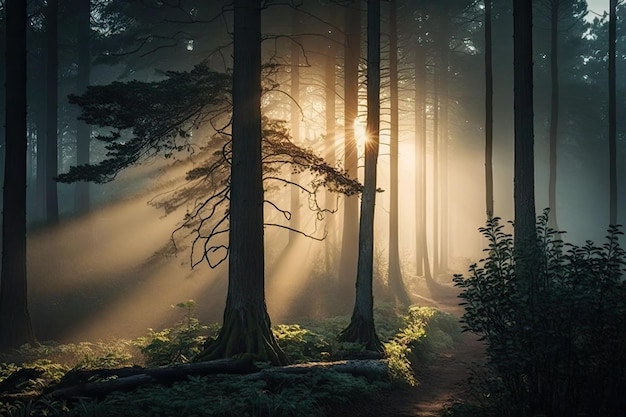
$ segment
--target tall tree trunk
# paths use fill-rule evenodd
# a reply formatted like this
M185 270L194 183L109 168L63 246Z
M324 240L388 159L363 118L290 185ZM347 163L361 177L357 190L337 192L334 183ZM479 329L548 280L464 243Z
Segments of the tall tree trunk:
M534 321L542 314L537 311L536 303L538 288L538 265L534 178L533 78L532 39L532 0L513 0L514 26L514 121L515 143L514 172L514 243L515 271L519 289L528 297L528 309L521 320L526 320L528 331L532 332L535 325ZM536 367L536 358L532 357L536 351L532 336L521 335L527 342L525 348L526 352L531 358L526 361L525 372L527 377L528 395L530 402L529 415L543 414L545 410L541 410L541 382Z
M485 41L485 176L486 210L487 219L492 219L494 215L493 175L493 80L492 45L492 22L491 9L492 7L491 0L484 0L485 16L484 15L485 23L484 29Z
M434 279L438 280L440 269L439 243L440 231L440 223L439 219L440 211L439 199L440 191L439 187L440 141L440 103L439 92L440 84L439 79L440 65L435 63L433 71L433 93L432 97L433 103L433 131L432 136L433 162L432 166L433 202L432 238L433 242L433 260L432 271Z
M417 275L425 277L426 281L432 283L432 278L428 252L426 220L427 209L426 176L426 166L427 160L426 155L427 131L426 127L427 121L425 107L426 109L426 57L423 45L416 44L415 57L415 130L416 144L415 148L416 190L416 222L417 226L416 235L417 267Z
M515 141L514 189L515 221L515 242L536 242L534 180L534 140L533 117L533 71L532 48L532 3L527 0L514 0L514 104L515 112L514 119Z
M449 223L448 196L448 160L449 138L449 66L449 39L450 35L449 22L449 17L446 13L443 17L441 28L441 63L439 88L440 108L439 120L440 128L440 168L439 172L440 202L441 223L440 224L440 254L438 268L439 274L443 274L447 273L448 267L449 249L448 228Z
M375 209L377 162L379 146L380 106L380 0L368 0L367 21L367 35L368 39L367 56L367 122L366 126L367 138L365 145L365 173L364 188L361 203L361 214L359 228L359 250L356 285L356 300L350 323L347 328L342 331L339 338L340 341L360 343L368 350L382 352L382 345L376 333L373 314L373 258L374 236L374 215Z
M325 66L325 117L326 129L325 146L326 150L325 157L326 161L329 165L334 167L336 164L336 146L335 117L336 107L335 102L336 98L335 49L332 39L326 51ZM337 236L335 216L331 214L326 216L326 225L327 235L325 247L326 268L328 272L333 271L336 265ZM332 211L335 207L336 195L332 192L327 190L325 194L325 206Z
M300 144L300 126L301 114L299 105L300 99L300 68L299 64L300 60L301 44L301 39L294 34L298 31L299 24L298 11L294 9L292 11L292 28L291 51L290 95L292 99L290 113L290 121L292 140L294 144ZM290 227L295 230L300 230L300 189L295 186L290 186L290 210L291 214ZM292 170L290 174L290 181L298 185L300 181L300 174ZM288 244L293 245L300 234L290 230Z
M78 32L77 36L78 52L78 71L76 87L77 94L82 94L86 89L90 81L90 68L91 64L90 53L90 34L91 0L75 0L75 6L78 19ZM90 138L91 130L88 124L79 120L76 129L76 165L90 164ZM81 181L75 184L75 212L79 214L83 214L89 211L90 201L90 191L89 182Z
M360 2L352 2L345 10L345 33L346 31L344 62L344 127L345 131L344 146L344 167L351 178L358 178L358 156L354 128L354 123L358 114L358 95L360 48ZM339 288L342 298L349 290L354 282L357 270L359 200L357 196L344 196L344 209L341 254L339 273Z
M551 103L550 120L549 143L549 201L548 205L550 209L549 226L558 231L556 196L557 170L557 142L559 110L559 87L558 64L558 28L560 0L551 0L550 8L551 34L551 50L550 55L551 77Z
M6 157L4 168L4 185L3 194L4 204L2 228L2 252L0 288L0 350L16 348L26 343L37 345L32 328L27 303L26 232L26 182L27 139L26 46L26 33L27 23L26 2L21 0L7 0L5 4L7 33L6 40L6 123L5 127Z
M613 225L617 224L617 160L616 107L616 23L617 19L616 14L617 0L610 0L609 13L610 11L609 24L609 67L608 71L609 75L609 224Z
M231 357L246 354L258 360L279 364L287 364L287 358L278 345L270 328L270 319L266 309L264 283L263 208L264 195L262 180L261 137L261 3L257 0L234 0L234 34L232 156L230 192L229 267L229 282L223 324L217 339L209 344L197 359L201 360Z
M46 104L46 212L46 223L51 224L58 223L59 218L58 207L57 184L54 179L58 173L58 140L57 133L58 93L58 0L49 0L47 8L46 20L47 36L47 46L46 91L47 95Z
M408 307L411 302L403 280L400 262L399 249L399 219L398 188L399 176L398 172L399 146L399 137L398 82L397 29L397 21L396 0L391 0L389 4L390 10L389 24L390 48L390 118L390 205L389 228L389 246L388 279L389 284L396 298L403 306Z

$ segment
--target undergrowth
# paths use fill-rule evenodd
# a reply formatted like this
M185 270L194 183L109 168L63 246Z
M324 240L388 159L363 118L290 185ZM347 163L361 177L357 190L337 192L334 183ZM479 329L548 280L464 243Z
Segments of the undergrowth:
M403 312L390 305L380 305L375 310L376 323L385 345L388 375L380 380L331 371L313 371L303 375L272 374L261 379L255 376L215 375L208 377L189 377L187 381L174 383L170 386L147 385L127 393L115 392L100 400L84 399L69 403L36 396L31 400L25 399L0 402L0 415L16 416L192 416L323 416L335 404L353 401L394 385L416 385L413 369L428 361L435 351L449 347L461 332L454 317L431 308L414 306ZM105 342L58 345L45 345L35 349L26 346L10 355L3 356L4 363L0 366L0 396L3 390L3 381L24 369L37 369L43 372L35 381L25 381L23 387L39 393L47 386L55 384L71 369L94 369L123 367L136 365L155 366L189 363L199 351L208 337L215 337L219 330L217 325L202 325L195 316L195 302L189 301L176 305L182 312L181 318L173 327L160 330L149 329L147 335L134 340L113 340ZM363 349L359 345L349 346L336 341L337 334L349 321L348 316L274 326L273 331L278 342L294 363L330 361L340 352Z
M538 218L537 228L538 240L532 258L523 258L515 252L513 236L504 232L498 218L489 221L481 231L488 241L487 256L479 265L471 265L469 277L456 276L454 280L461 289L466 311L462 319L464 328L480 335L487 343L488 372L473 381L481 411L472 415L495 416L604 416L611 417L621 415L626 406L623 395L626 389L626 283L623 276L626 254L619 244L620 228L610 227L605 243L599 246L589 241L583 246L563 244L558 233L548 227L548 212ZM467 410L452 415L467 416L470 405Z

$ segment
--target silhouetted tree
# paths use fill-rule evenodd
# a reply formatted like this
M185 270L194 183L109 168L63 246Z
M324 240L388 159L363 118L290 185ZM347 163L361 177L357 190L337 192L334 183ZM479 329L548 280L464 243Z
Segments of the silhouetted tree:
M484 0L484 11L485 61L485 178L486 200L486 213L488 221L493 217L494 211L493 182L493 79L492 56L492 23L491 8L492 10L491 0Z
M398 173L399 145L398 73L398 56L397 5L395 0L390 0L389 5L389 40L390 56L389 60L390 82L390 195L389 238L388 282L395 296L402 305L406 307L410 306L410 299L404 284L400 262L398 228L399 230L399 218L398 189L399 177Z
M261 147L261 3L257 0L234 0L234 34L232 155L230 187L229 268L229 283L223 324L216 340L209 343L198 359L226 358L244 354L252 354L256 359L276 364L286 364L288 360L275 339L270 327L270 321L265 302L264 276L263 209L264 200Z
M617 140L616 83L616 32L617 10L617 0L610 0L609 11L609 66L608 70L609 76L609 225L617 225Z
M77 40L78 62L78 70L76 86L76 90L80 95L84 92L90 81L91 57L90 58L91 16L91 0L74 0L74 5L77 15ZM76 161L77 165L88 164L90 161L90 140L91 128L85 123L78 120L76 130ZM90 190L88 182L82 181L75 184L75 211L78 213L84 213L89 210L90 200Z
M358 155L354 130L354 123L358 114L358 98L359 76L361 13L358 1L349 4L345 9L345 29L344 76L344 167L350 177L357 178ZM358 221L359 215L358 198L354 197L344 197L342 241L339 274L339 291L341 296L347 295L356 273L357 267L358 235Z
M26 174L27 130L26 117L27 111L26 88L26 35L27 21L26 2L21 0L6 0L5 5L6 9L6 104L6 120L5 131L6 147L4 172L2 239L2 265L0 287L0 349L16 348L26 343L37 345L32 328L28 310L26 252Z
M54 179L57 175L58 163L58 138L57 134L58 120L58 0L50 0L47 5L46 20L46 32L47 40L46 51L47 55L46 66L46 146L45 150L46 158L46 176L45 199L46 214L45 219L47 223L53 224L58 222L59 218L58 205L57 184Z
M377 190L376 183L376 174L379 145L380 105L380 2L376 0L368 0L367 19L367 35L368 39L367 54L367 122L366 126L367 138L365 145L365 176L364 187L361 202L361 212L359 228L359 253L357 266L356 289L356 299L350 323L347 328L342 331L339 337L339 341L360 343L368 350L382 352L382 345L376 333L373 314L373 260L375 199Z

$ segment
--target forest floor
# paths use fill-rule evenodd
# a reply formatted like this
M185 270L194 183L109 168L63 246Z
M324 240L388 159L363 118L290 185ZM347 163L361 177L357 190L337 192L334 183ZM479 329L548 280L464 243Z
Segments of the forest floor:
M484 345L475 334L463 333L459 343L447 351L439 352L433 361L414 371L419 384L414 387L403 389L395 389L381 392L374 397L357 402L332 410L331 417L337 417L351 416L358 417L440 417L446 408L457 401L472 401L472 395L469 389L468 379L470 375L470 369L475 368L484 362ZM455 294L446 294L434 300L420 297L419 304L424 305L430 305L460 317L463 311Z

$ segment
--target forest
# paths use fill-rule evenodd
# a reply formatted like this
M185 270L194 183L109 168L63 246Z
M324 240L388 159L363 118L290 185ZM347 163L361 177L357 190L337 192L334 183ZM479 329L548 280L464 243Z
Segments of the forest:
M626 414L626 253L621 246L626 192L625 137L626 85L626 6L616 0L0 0L0 118L1 204L0 321L0 416L265 416L618 417Z

